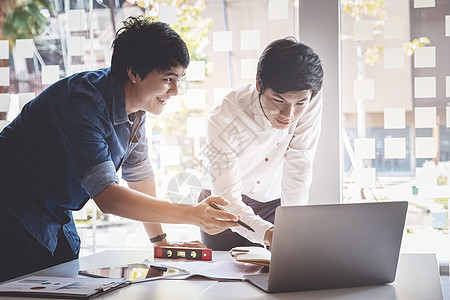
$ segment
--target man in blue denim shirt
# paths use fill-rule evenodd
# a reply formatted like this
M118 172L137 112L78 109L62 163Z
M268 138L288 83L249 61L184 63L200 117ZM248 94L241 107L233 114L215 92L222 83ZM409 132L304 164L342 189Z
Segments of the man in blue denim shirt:
M154 173L150 161L145 133L145 111L157 115L161 113L168 99L178 93L178 83L189 63L189 57L186 45L179 35L166 24L130 17L118 32L114 41L111 68L81 73L62 79L45 90L23 108L19 116L0 133L0 236L2 243L0 250L0 281L77 258L79 252L80 240L75 227L71 210L80 210L91 197L103 212L146 222L146 229L154 245L173 245L165 239L160 223L175 223L194 224L211 233L218 233L236 224L237 217L232 214L215 210L209 206L211 200L226 206L227 201L219 197L211 197L198 205L184 206L155 199ZM122 178L128 183L129 188L118 185L119 180L115 172L122 166Z

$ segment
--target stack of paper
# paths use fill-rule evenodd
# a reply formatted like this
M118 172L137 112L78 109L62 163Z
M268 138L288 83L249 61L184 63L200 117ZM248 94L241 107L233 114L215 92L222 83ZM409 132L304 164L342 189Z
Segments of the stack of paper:
M230 250L230 253L237 261L242 262L249 263L266 266L270 265L271 256L271 252L265 248L261 247L252 246L250 247L236 247Z

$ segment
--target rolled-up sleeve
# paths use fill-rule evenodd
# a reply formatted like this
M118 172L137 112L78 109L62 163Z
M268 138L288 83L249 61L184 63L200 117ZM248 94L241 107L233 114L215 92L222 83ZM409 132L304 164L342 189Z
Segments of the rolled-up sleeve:
M81 184L90 196L92 198L106 188L110 186L115 183L119 183L119 179L116 173L114 165L112 161L108 160L92 167L87 170L86 174L82 180Z

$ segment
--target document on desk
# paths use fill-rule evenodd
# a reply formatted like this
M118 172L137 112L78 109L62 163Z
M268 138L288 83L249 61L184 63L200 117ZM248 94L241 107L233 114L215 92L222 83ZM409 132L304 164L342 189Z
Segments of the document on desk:
M71 278L59 277L37 276L31 276L3 284L0 284L0 296L41 297L62 298L83 299L89 299L125 286L130 284L123 278Z
M212 261L208 262L204 261L174 261L160 263L172 267L186 270L190 273L187 275L182 275L164 279L176 280L183 279L187 279L195 276L199 276L218 281L233 281L237 280L241 281L244 280L244 275L250 275L259 274L263 267L259 265L245 263L241 263L233 261ZM143 264L151 264L152 262L145 260Z

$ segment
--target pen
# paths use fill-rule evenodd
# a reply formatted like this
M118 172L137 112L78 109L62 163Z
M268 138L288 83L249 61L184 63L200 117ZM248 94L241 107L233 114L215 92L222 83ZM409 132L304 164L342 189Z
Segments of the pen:
M238 219L237 223L247 229L253 232L255 232L255 230L244 222L242 220ZM214 202L212 202L211 201L210 206L217 210L226 211L226 210L222 208L222 207L218 205Z

